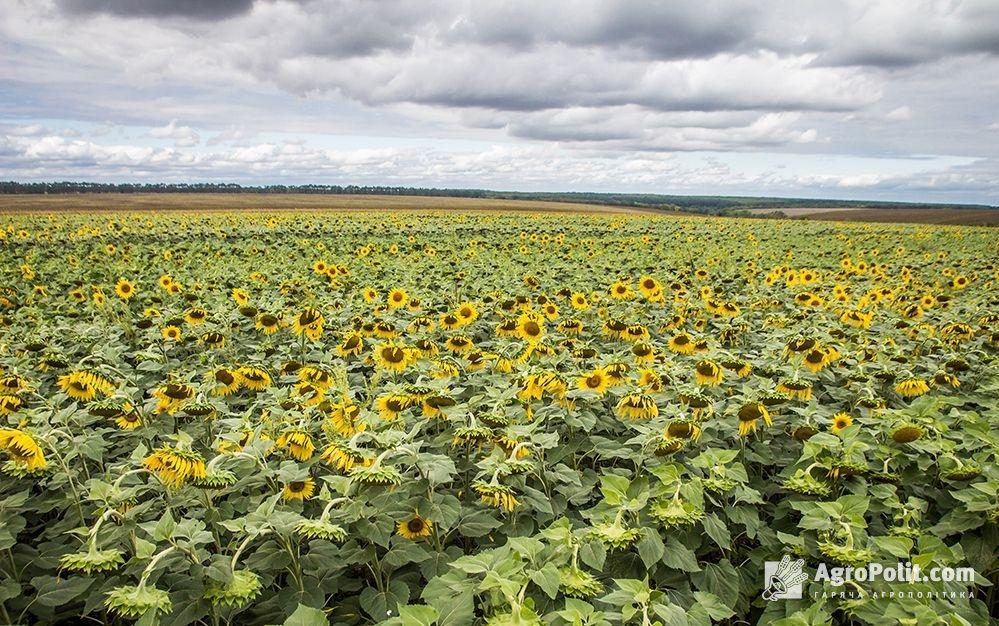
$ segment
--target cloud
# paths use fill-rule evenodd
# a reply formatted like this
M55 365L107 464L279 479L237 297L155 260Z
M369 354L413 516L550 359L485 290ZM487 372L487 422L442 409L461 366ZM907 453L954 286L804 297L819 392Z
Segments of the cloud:
M695 4L652 0L511 0L502 3L438 0L416 3L406 0L223 0L219 2L152 0L41 0L0 4L0 91L0 120L8 151L21 132L46 141L75 126L94 142L95 164L113 142L116 154L161 159L142 163L143 171L179 176L176 169L189 162L191 175L228 175L240 164L250 164L248 176L346 175L339 155L359 149L394 149L382 163L364 161L375 175L419 183L416 172L458 181L474 171L486 181L511 181L457 165L490 164L540 185L543 175L562 182L573 171L577 180L679 181L685 178L658 177L664 156L709 151L751 156L697 169L698 175L782 189L809 183L826 190L822 177L785 180L779 175L806 175L797 168L753 174L753 154L882 156L895 159L956 154L994 164L999 147L983 129L996 120L990 105L999 95L999 5L991 0L773 0L701 0ZM506 159L521 148L528 163L555 157L564 170L527 172ZM474 141L479 148L466 153L449 146L422 160L409 152L412 145L433 146ZM890 185L898 173L878 171L879 179L833 177L855 189ZM70 141L48 147L71 152L82 148ZM331 153L313 146L342 144L352 148ZM116 128L103 138L97 124ZM503 147L483 156L485 144Z
M59 0L59 6L69 14L79 15L103 13L127 17L159 18L168 17L179 17L214 20L231 17L249 11L253 4L253 0Z
M154 128L148 132L148 136L157 139L173 139L176 147L190 147L198 144L200 140L199 136L190 126L178 126L178 122L176 119L169 122L166 126Z
M909 121L913 119L913 110L908 106L902 106L892 110L885 115L884 119L888 121L898 122Z
M206 145L211 146L228 143L236 143L243 142L256 136L257 132L246 130L248 129L237 127L229 127L206 140Z

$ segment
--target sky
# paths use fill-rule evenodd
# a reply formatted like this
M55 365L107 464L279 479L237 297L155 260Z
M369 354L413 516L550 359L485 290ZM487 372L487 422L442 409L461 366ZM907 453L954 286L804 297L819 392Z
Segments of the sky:
M999 205L999 0L696 0L495 0L0 0L0 179L30 181L303 183L483 188L530 191L606 191L983 203Z

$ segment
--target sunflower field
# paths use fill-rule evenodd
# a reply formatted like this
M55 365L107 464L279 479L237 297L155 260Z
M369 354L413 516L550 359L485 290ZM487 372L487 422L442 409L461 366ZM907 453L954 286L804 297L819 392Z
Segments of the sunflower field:
M6 215L0 234L0 623L387 625L650 625L989 624L999 616L999 259L997 231L982 228L599 214L462 213L442 212L262 212ZM764 564L788 554L815 565L913 564L975 568L975 583L926 582L901 585L923 597L902 600L884 596L899 583L805 583L803 600L764 601Z

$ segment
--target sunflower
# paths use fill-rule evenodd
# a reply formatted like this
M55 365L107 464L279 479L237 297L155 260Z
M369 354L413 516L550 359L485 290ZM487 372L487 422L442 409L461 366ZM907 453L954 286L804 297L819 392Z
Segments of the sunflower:
M639 279L638 287L641 294L647 299L662 291L662 286L656 279L651 276L644 276Z
M369 465L375 460L367 457L362 453L351 449L345 445L338 442L333 442L326 447L321 456L322 460L340 470L346 472L358 465Z
M212 394L218 396L227 396L238 390L242 384L242 381L238 371L234 371L224 367L218 367L206 373L204 377L205 381L214 385L211 391Z
M610 386L611 380L606 371L601 368L583 374L577 380L577 388L592 391L602 396Z
M445 342L445 347L452 352L459 354L465 353L473 350L475 346L470 337L458 334L460 335L451 335Z
M134 411L122 413L115 418L115 422L120 429L127 430L132 430L137 428L142 425L142 420L140 415Z
M296 428L284 432L278 438L275 444L278 449L283 449L287 448L288 452L292 457L301 462L307 461L311 459L315 450L315 446L309 434L301 429Z
M47 464L42 449L31 435L16 429L0 429L0 449L5 450L16 465L22 466L30 472L45 468Z
M357 333L351 333L344 338L344 339L335 349L338 355L343 357L352 355L355 356L359 354L363 351L364 345L363 338Z
M920 439L926 434L926 430L920 425L912 423L900 423L893 428L890 433L890 437L897 443L910 443Z
M573 308L577 310L585 310L589 308L590 304L585 293L577 292L573 293L570 299L570 303Z
M509 512L514 510L520 503L516 498L513 489L506 485L499 484L494 482L489 483L480 480L473 482L472 488L480 495L480 500L485 504Z
M412 518L402 521L397 524L397 534L410 540L414 540L430 536L432 532L433 526L431 521L423 518L415 514Z
M201 341L207 346L214 349L219 349L225 346L225 337L220 332L212 331L201 336Z
M147 615L155 616L170 613L172 609L172 605L168 592L150 586L144 585L142 586L126 586L116 587L107 593L104 603L110 612L119 616L134 619Z
M236 304L240 306L245 306L249 301L249 296L245 290L238 288L234 288L231 293L231 295Z
M125 278L120 278L115 287L115 291L119 298L126 301L133 297L135 293L135 285Z
M12 394L2 393L0 396L0 416L7 415L15 412L20 409L23 404L23 400L19 397Z
M802 401L806 401L811 400L813 388L810 382L802 380L791 380L787 381L783 381L778 385L777 390L781 393L785 394L790 397L798 399Z
M742 405L738 411L739 429L739 435L744 437L757 430L758 421L762 419L767 426L771 426L772 422L770 415L765 405L760 402L749 402Z
M627 281L619 280L612 284L608 290L609 295L614 299L619 300L629 300L634 297L634 293Z
M833 434L837 434L853 424L853 419L850 415L841 412L833 416L830 430Z
M70 297L80 304L86 301L87 297L83 290L79 288L74 288L69 293Z
M802 364L808 369L814 373L818 372L829 363L829 354L822 348L817 345L807 351L802 360Z
M199 325L205 322L208 316L207 311L199 308L192 308L186 312L184 318L187 323L191 325Z
M398 308L406 304L409 298L406 291L401 288L393 288L389 293L387 299L388 306L392 309Z
M519 318L517 322L517 332L518 336L532 344L539 343L545 334L544 321L537 316L527 313L523 313Z
M282 490L282 499L286 501L291 501L296 500L303 501L311 498L315 490L315 482L310 476L304 480L292 481L285 484Z
M687 333L681 332L671 337L668 342L668 349L675 353L688 355L697 351L697 347L693 339Z
M297 372L297 377L301 383L307 383L317 389L324 390L328 389L333 383L333 376L327 367L322 365L304 365L306 366L296 367L293 371Z
M181 337L181 330L176 326L172 325L168 325L163 328L161 332L163 339L170 341L180 341Z
M895 389L898 394L907 397L914 397L922 395L929 391L929 386L925 380L913 377L909 377L896 384Z
M401 372L416 359L414 352L411 348L393 343L384 343L375 347L373 354L376 363L379 367L395 372Z
M192 398L195 394L194 388L186 384L170 382L159 386L150 393L158 400L156 411L159 413L166 413L173 414L186 402Z
M695 366L695 376L697 384L708 386L716 386L723 380L723 370L718 364L708 359L704 359L697 362Z
M397 419L403 411L413 406L413 401L409 396L398 394L389 394L379 397L375 402L375 407L383 419L390 421Z
M269 387L272 381L270 376L266 370L252 366L242 366L236 370L242 385L248 389L255 391L261 391Z
M90 401L97 397L98 393L109 396L115 387L105 378L99 374L88 370L78 370L62 376L58 380L58 385L67 395L76 400Z
M305 334L309 339L318 340L322 335L323 330L324 318L320 311L316 308L308 307L295 316L293 330L296 335L300 335Z
M281 320L276 316L272 314L262 312L257 315L255 322L255 328L267 335L273 334L279 330L281 326Z
M458 306L454 313L457 318L461 321L462 325L467 325L473 323L478 317L479 313L475 305L469 302L464 302Z
M654 399L647 394L641 393L630 393L621 397L615 408L618 418L632 420L646 420L654 418L659 415L659 409Z
M5 393L16 394L28 390L31 386L29 381L24 376L13 374L0 378L0 393Z
M156 449L143 461L143 466L148 470L156 474L159 479L169 487L178 488L188 481L205 477L206 469L203 457L199 453L174 446L167 445Z

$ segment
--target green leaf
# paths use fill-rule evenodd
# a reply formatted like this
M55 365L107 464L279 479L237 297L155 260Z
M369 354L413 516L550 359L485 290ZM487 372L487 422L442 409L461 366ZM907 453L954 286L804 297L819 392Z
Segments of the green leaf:
M902 559L907 559L913 546L913 540L902 537L878 536L872 538L873 543L882 551L887 553L892 556Z
M324 612L318 609L307 606L303 604L299 604L294 612L283 622L283 626L328 626L329 623Z
M713 513L708 513L703 520L703 526L707 534L719 546L726 549L730 547L731 543L731 536L729 530L721 520Z
M489 511L481 510L469 514L462 519L458 526L459 532L466 537L474 538L483 536L502 525L502 522L494 517Z
M408 604L409 596L409 589L405 582L398 579L392 579L388 585L386 590L382 592L373 587L366 587L359 596L359 601L362 609L373 619L380 621L394 616L398 610L398 606Z
M552 563L548 563L542 569L532 572L530 577L532 581L540 587L550 598L555 599L558 593L560 578L559 569Z
M676 537L669 536L666 543L664 554L662 558L663 563L672 568L688 572L696 572L700 570L696 557L694 552L681 543Z
M686 612L681 606L674 604L655 603L652 607L653 612L661 618L665 626L688 626L688 620Z
M402 626L429 626L437 620L438 616L438 611L434 607L425 605L401 605L399 608L399 616L401 620Z
M730 608L716 595L710 592L702 591L695 591L694 596L697 602L707 613L713 620L723 620L728 618L735 614L735 611Z
M172 537L176 524L171 514L169 509L167 509L155 526L152 535L155 542L166 541Z
M468 626L474 622L474 608L473 595L471 591L465 591L453 596L435 596L433 603L439 614L437 622L439 626Z
M636 545L639 555L647 569L650 569L661 560L665 552L665 546L657 529L653 528L645 528L642 537Z
M629 479L625 477L611 474L600 476L601 485L600 489L605 501L612 506L619 506L623 501L626 496L630 483Z
M739 601L741 581L737 569L726 559L716 563L705 563L702 571L692 574L691 578L697 589L709 592L719 597L727 607L734 608Z
M69 603L89 588L93 582L92 579L77 577L65 579L52 576L38 576L31 579L31 584L36 590L35 602L41 606L52 607L60 607Z
M607 553L605 546L600 541L590 541L580 545L579 557L585 564L596 570L603 570L604 564L606 559Z

